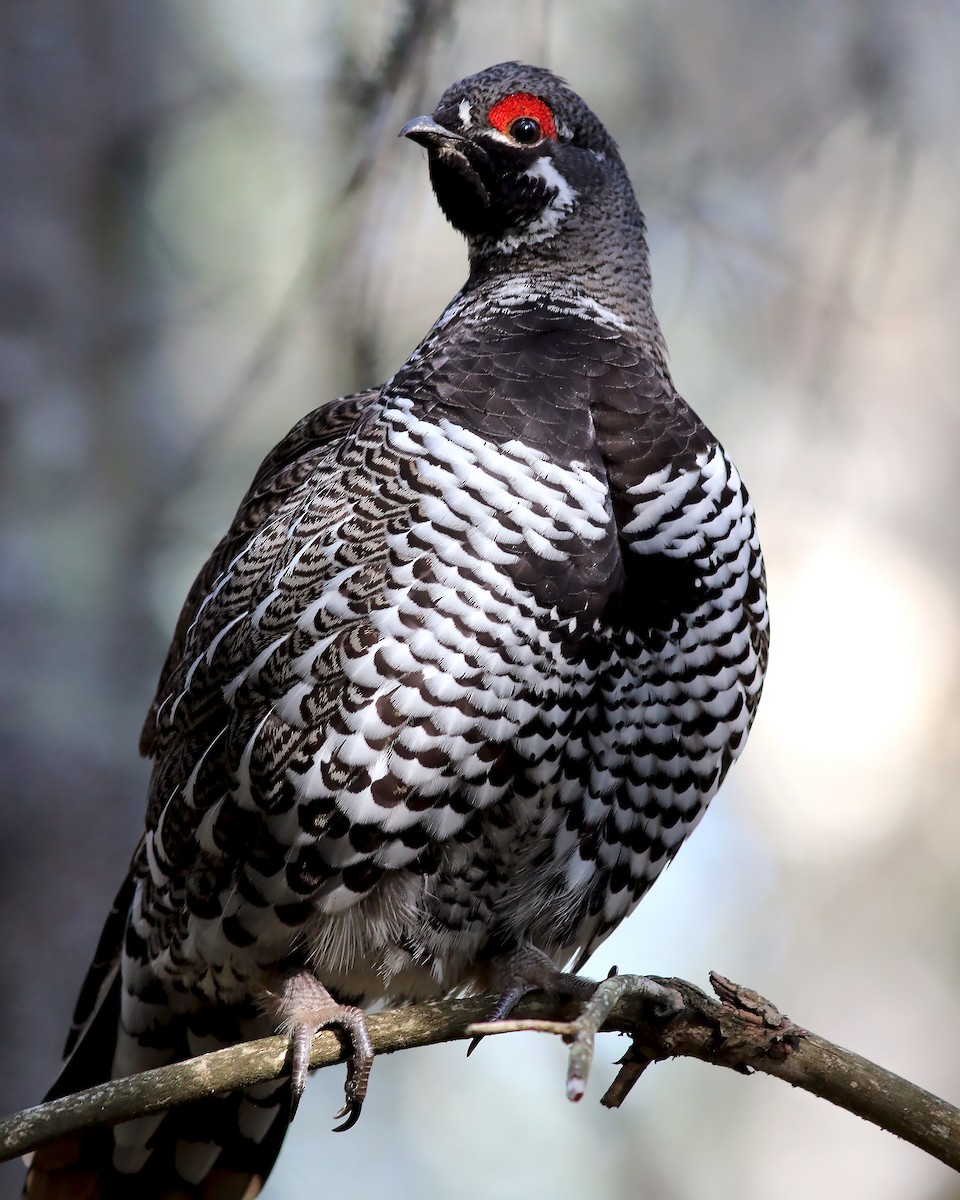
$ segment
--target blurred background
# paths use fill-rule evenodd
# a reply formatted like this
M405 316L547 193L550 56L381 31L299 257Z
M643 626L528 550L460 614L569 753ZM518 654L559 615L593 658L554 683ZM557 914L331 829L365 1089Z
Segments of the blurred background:
M431 200L423 152L395 135L459 76L517 57L556 69L589 101L620 142L649 225L657 304L678 386L733 454L757 504L771 591L773 638L768 687L748 750L692 843L590 966L684 976L703 985L710 967L762 992L799 1022L960 1103L960 810L956 803L960 690L960 336L960 4L955 0L551 0L354 0L140 0L7 0L0 8L0 972L0 1110L37 1103L54 1075L75 994L142 822L147 770L136 754L138 734L182 598L264 454L307 409L392 373L464 279L465 251ZM562 1045L526 1035L487 1041L468 1063L459 1045L379 1060L363 1120L347 1138L328 1134L343 1082L335 1070L313 1080L266 1195L270 1199L400 1197L793 1200L821 1194L856 1200L953 1200L957 1176L893 1137L784 1084L681 1061L652 1068L619 1112L597 1106L624 1043L603 1037L586 1101L566 1103ZM0 1196L19 1194L16 1164L0 1169Z

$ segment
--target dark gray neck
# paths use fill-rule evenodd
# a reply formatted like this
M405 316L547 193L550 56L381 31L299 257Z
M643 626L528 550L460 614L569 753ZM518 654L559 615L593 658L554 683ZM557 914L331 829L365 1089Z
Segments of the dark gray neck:
M469 241L470 274L462 294L474 292L488 300L527 292L529 296L573 302L582 297L589 312L612 315L612 321L647 345L650 357L662 360L665 354L662 335L652 307L650 270L644 222L622 163L616 155L604 164L606 187L581 190L571 210L559 214L555 224L518 235Z

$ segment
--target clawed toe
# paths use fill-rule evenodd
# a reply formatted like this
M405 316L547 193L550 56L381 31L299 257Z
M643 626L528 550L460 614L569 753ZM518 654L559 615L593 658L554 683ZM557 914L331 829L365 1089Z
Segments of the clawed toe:
M292 1122L297 1111L305 1087L308 1071L311 1045L316 1030L312 1024L304 1023L295 1026L292 1031L289 1054L291 1071L291 1094L288 1120Z
M543 991L549 994L567 996L577 999L588 999L597 987L596 982L568 972L562 972L546 954L531 947L523 947L493 965L488 974L494 990L500 990L499 999L483 1024L491 1024L507 1020L521 999L532 992ZM486 1035L479 1034L472 1038L467 1050L468 1058Z
M291 1096L289 1118L292 1122L305 1087L313 1038L320 1029L331 1028L340 1035L348 1051L345 1103L334 1119L347 1118L333 1131L342 1132L357 1124L365 1097L374 1054L364 1015L359 1008L338 1003L315 977L307 972L298 972L287 977L274 997L272 1006L279 1021L290 1033Z
M334 1127L334 1132L344 1132L353 1127L359 1119L367 1091L369 1076L374 1056L372 1045L363 1014L359 1009L340 1005L341 1013L336 1022L329 1022L343 1030L349 1041L350 1055L347 1065L347 1077L345 1085L345 1104L335 1115L335 1119L347 1118L341 1124Z
M486 1023L493 1023L507 1019L521 999L531 992L537 990L534 984L518 984L507 988L500 996L495 1006L486 1019ZM468 1057L472 1054L483 1039L483 1035L477 1035L470 1041L466 1053Z
M594 1053L595 1035L619 1000L628 993L651 1003L658 1018L664 1019L674 1016L683 1006L682 996L676 990L650 977L631 975L611 975L597 986L578 1017L570 1023L569 1032L565 1037L571 1044L568 1062L566 1091L569 1099L575 1103L583 1097Z
M594 1052L595 1036L619 1000L628 993L651 1005L657 1019L670 1019L683 1008L683 998L676 989L652 977L612 974L598 984L572 977L589 986L589 994L578 1017L571 1021L504 1019L506 993L497 1006L497 1014L491 1022L478 1023L467 1030L474 1035L474 1045L479 1038L491 1033L527 1030L560 1034L570 1046L566 1087L568 1099L575 1102L583 1098ZM567 978L558 970L557 977ZM516 1003L514 998L507 1011Z

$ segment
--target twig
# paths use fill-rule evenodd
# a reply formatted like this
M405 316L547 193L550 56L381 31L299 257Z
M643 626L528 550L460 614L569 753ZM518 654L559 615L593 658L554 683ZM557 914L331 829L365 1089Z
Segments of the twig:
M960 1110L877 1065L796 1026L759 995L713 974L710 979L721 1000L713 999L688 982L669 978L656 981L679 994L681 1005L670 1017L657 1016L655 1001L627 986L600 1028L628 1034L633 1043L622 1061L621 1073L604 1098L606 1106L619 1106L647 1064L682 1055L747 1073L757 1069L805 1089L901 1137L954 1169L960 1170ZM100 1124L112 1124L278 1077L286 1070L287 1040L279 1036L241 1045L109 1083L23 1111L0 1122L0 1162L31 1151L68 1133ZM371 1015L367 1023L377 1055L472 1037L477 1023L490 1009L488 996L407 1007ZM518 1005L517 1019L477 1027L485 1033L503 1033L531 1029L556 1033L571 1040L582 1034L579 1005L533 996ZM318 1069L344 1061L343 1049L335 1034L323 1031L315 1038L310 1065Z

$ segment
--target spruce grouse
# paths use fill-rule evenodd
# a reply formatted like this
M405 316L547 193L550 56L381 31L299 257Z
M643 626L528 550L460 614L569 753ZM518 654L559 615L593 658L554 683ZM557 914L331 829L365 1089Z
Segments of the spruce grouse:
M533 986L585 995L594 986L570 973L629 914L696 824L745 742L760 695L769 639L764 577L752 506L733 462L673 387L654 310L642 217L615 143L579 97L547 70L505 62L453 85L435 110L400 131L426 149L433 188L445 216L468 240L470 277L422 342L385 385L323 406L303 419L269 456L186 600L141 742L153 766L146 826L82 991L55 1096L282 1028L291 1032L292 1078L71 1138L37 1153L27 1182L30 1199L254 1196L271 1168L305 1078L308 1043L318 1026L335 1025L352 1044L344 1128L360 1113L371 1056L361 1008L493 987L510 999Z

